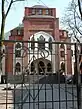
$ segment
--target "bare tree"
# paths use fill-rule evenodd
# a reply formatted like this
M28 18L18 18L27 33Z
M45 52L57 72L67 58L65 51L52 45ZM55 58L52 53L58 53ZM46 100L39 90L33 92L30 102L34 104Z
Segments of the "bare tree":
M82 0L78 0L78 3L79 11L81 19L82 21Z
M1 31L0 36L0 71L2 71L2 62L3 54L2 50L3 42L2 40L4 40L4 33L6 20L7 17L9 12L10 12L12 5L17 2L26 1L24 0L2 0L0 1L1 9L1 25L0 30L1 28L0 33Z
M64 26L65 29L69 31L69 36L76 39L80 44L79 36L80 38L82 35L82 22L81 17L79 13L79 11L78 2L76 0L72 0L69 4L66 10L65 11L64 17L62 19L62 21L61 21Z

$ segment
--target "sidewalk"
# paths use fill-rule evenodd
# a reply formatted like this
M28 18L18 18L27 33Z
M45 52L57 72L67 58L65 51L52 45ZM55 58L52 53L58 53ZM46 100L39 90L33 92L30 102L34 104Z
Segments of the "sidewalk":
M0 84L0 109L13 109L13 103L12 105L13 101L12 90L7 90L7 91L3 89L8 87L7 86L6 84ZM10 85L9 86L10 88ZM12 88L12 85L11 86Z

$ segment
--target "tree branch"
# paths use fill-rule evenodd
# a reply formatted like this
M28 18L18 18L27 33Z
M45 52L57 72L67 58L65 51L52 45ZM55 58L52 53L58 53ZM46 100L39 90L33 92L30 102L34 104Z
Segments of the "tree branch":
M75 27L78 32L82 35L82 31L81 33L80 30L77 26L76 15L75 16L76 10L75 8L74 11L74 17Z
M69 26L72 30L75 38L76 38L77 42L81 43L80 42L80 41L77 37L75 33L75 32L74 28L69 24L71 23L68 24Z
M82 19L82 17L81 6L80 0L78 0L79 11L81 16L81 21Z
M12 5L13 1L14 0L11 0L6 13L5 16L6 18L7 16L9 11Z
M25 1L26 0L13 0L13 2Z
M11 7L14 2L24 1L26 0L11 0L6 13L5 16L6 17L7 16L9 11Z
M2 0L2 12L1 10L2 14L2 18L4 18L5 14L4 7L5 2L6 1Z

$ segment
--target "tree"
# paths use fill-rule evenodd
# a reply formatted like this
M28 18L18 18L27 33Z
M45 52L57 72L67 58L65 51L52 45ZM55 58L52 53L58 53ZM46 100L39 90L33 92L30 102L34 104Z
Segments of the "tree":
M82 0L78 0L78 3L79 11L81 19L82 21Z
M81 17L79 11L78 2L76 0L72 0L69 4L67 8L63 17L62 16L62 21L61 21L64 26L65 29L69 31L69 36L76 39L78 43L79 42L80 43L79 37L82 36L82 22Z
M1 0L1 28L0 33L1 31L0 36L0 71L2 68L2 63L1 65L3 56L2 48L3 46L3 41L1 40L4 40L4 35L5 25L6 19L10 10L11 10L12 5L17 2L26 1L24 0Z

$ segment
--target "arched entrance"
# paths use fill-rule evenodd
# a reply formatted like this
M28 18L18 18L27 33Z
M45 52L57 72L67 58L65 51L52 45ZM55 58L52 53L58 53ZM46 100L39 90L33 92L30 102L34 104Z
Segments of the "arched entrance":
M30 67L30 73L32 74L36 73L37 74L42 74L47 73L45 74L49 73L52 73L53 69L52 71L52 65L51 61L50 61L46 59L38 58L40 59L37 59L31 62Z
M39 74L44 74L45 72L45 65L43 61L40 61L38 64L38 68Z

